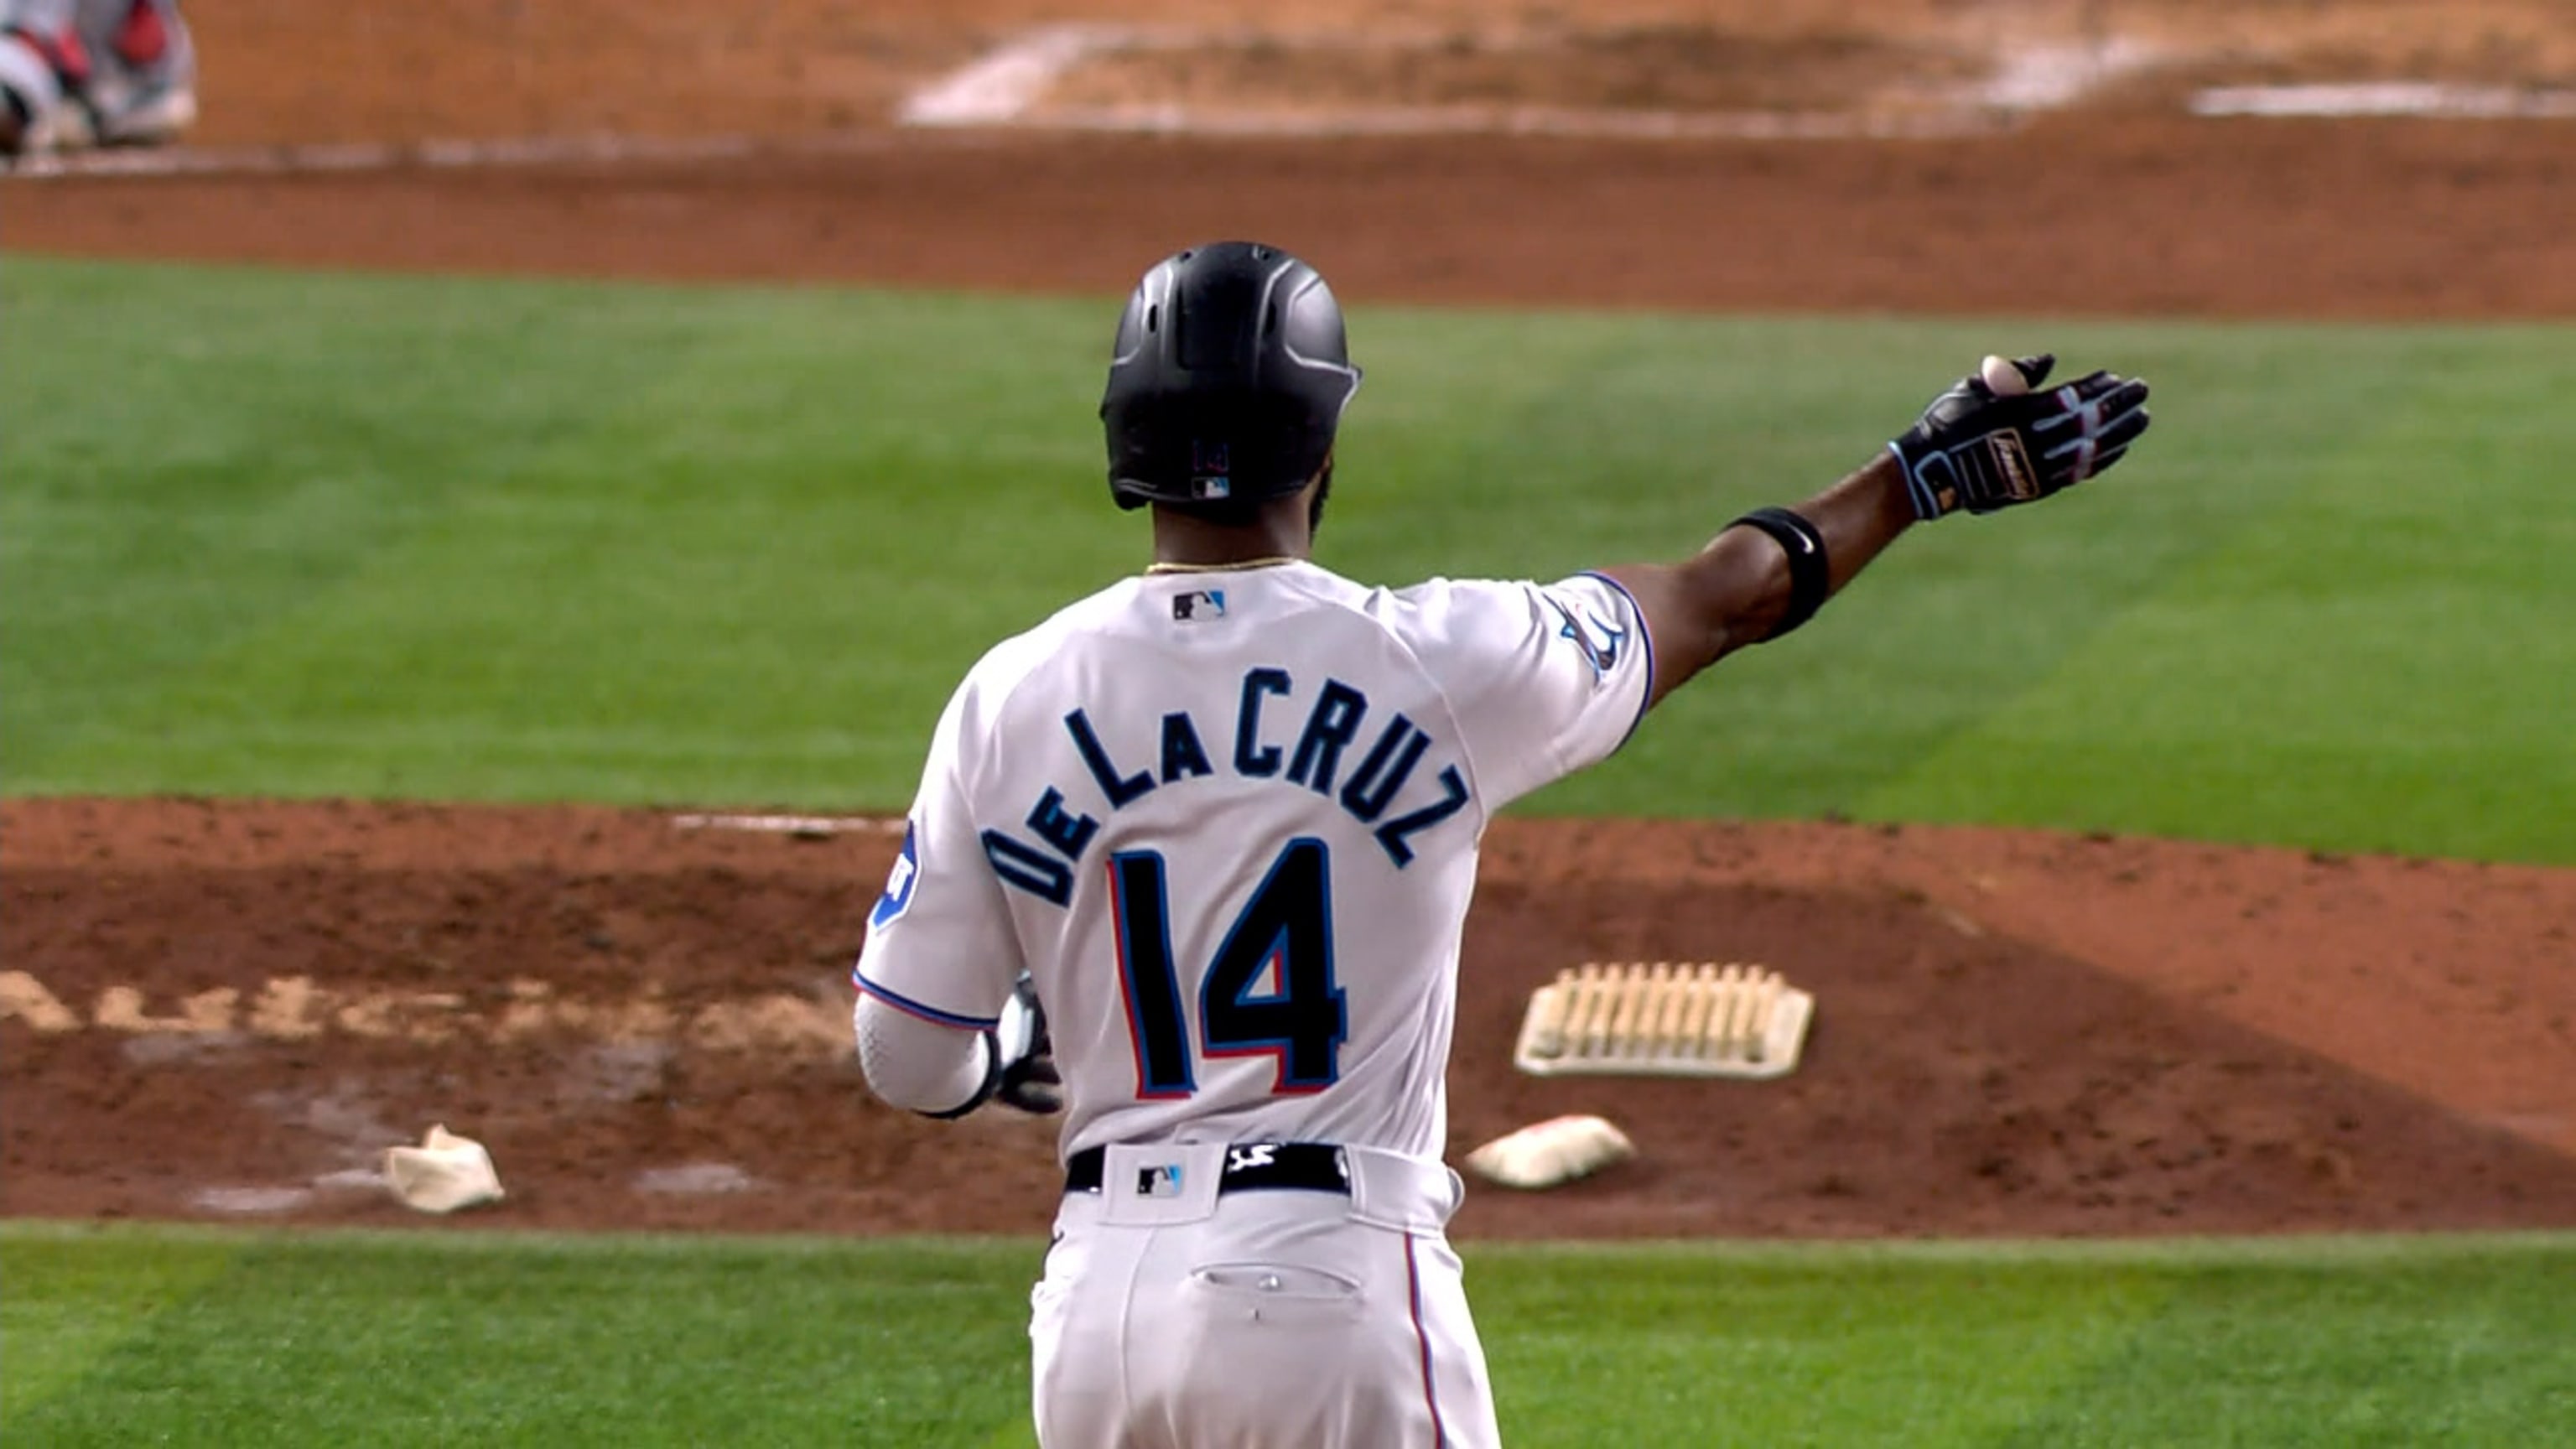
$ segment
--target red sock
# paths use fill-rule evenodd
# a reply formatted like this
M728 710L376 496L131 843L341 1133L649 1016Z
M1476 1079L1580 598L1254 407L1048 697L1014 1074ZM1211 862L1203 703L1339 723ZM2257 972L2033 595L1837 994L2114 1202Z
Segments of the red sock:
M44 59L67 89L76 89L87 82L91 73L89 57L76 31L68 28L48 36L22 27L12 26L4 32L32 49Z
M168 32L153 0L133 0L125 20L114 37L114 50L128 64L138 69L159 62L168 48Z

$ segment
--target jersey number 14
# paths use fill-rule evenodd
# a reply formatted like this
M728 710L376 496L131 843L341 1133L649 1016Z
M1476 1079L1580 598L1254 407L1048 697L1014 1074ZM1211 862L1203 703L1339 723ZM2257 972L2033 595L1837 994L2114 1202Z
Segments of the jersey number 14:
M1328 848L1319 838L1300 837L1287 843L1234 921L1199 985L1197 1018L1204 1056L1216 1058L1271 1054L1278 1062L1273 1091L1297 1095L1320 1091L1338 1078L1338 1049L1348 1031L1344 999L1334 975ZM1134 1039L1140 1099L1179 1099L1196 1091L1188 1020L1172 945L1166 867L1160 851L1118 852L1108 863L1122 986ZM1266 975L1273 978L1273 989L1256 994Z

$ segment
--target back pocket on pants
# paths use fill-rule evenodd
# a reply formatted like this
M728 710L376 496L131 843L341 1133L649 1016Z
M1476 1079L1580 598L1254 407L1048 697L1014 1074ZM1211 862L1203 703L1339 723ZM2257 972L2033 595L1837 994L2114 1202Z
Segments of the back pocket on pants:
M1330 1271L1302 1265L1254 1262L1208 1264L1191 1271L1189 1291L1232 1318L1247 1312L1256 1321L1276 1315L1283 1322L1356 1319L1365 1303L1361 1284Z

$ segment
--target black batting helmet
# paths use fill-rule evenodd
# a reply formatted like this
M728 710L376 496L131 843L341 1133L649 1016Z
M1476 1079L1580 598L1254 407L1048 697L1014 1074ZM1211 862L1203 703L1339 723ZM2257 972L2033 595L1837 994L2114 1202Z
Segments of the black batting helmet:
M1129 300L1118 330L1101 416L1105 425L1111 491L1121 508L1259 501L1293 494L1318 473L1331 451L1342 411L1359 384L1361 371L1350 364L1342 313L1324 280L1311 266L1276 248L1248 242L1222 242L1179 252L1152 267Z

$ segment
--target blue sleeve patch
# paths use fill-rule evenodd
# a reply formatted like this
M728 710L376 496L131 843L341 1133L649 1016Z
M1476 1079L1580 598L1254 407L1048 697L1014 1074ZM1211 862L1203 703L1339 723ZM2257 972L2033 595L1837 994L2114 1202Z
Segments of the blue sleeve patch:
M1622 746L1631 738L1655 699L1656 663L1653 637L1642 607L1627 586L1606 574L1594 571L1586 575L1616 591L1626 603L1629 614L1633 617L1645 673L1645 684L1636 713L1621 741ZM1624 631L1617 637L1625 639Z
M1564 624L1557 636L1570 640L1592 672L1596 687L1619 665L1630 632L1588 611L1580 618L1553 595L1545 596Z
M915 827L908 821L904 841L891 871L883 894L872 910L869 920L870 929L882 929L901 917L911 904L919 877L919 866Z

